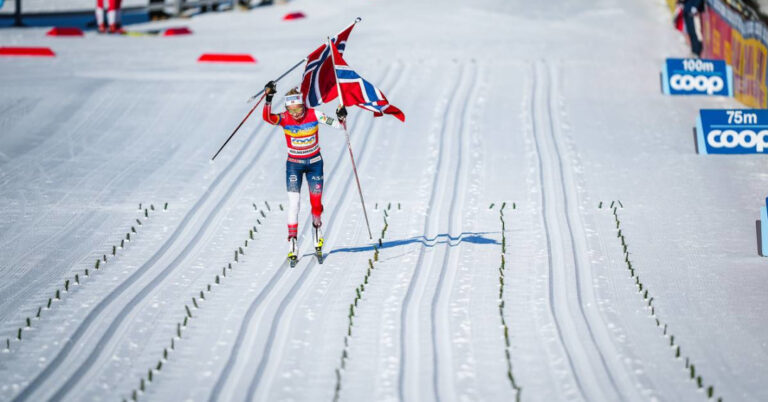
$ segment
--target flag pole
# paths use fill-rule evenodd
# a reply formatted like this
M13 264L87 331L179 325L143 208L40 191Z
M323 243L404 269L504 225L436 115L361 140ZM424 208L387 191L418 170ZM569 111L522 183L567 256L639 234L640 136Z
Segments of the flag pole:
M359 194L370 239L372 240L372 235L366 209L360 183L358 174L352 150L351 146L349 133L346 125L346 121L341 122L344 129L348 149ZM334 53L330 38L327 38L329 48L331 51L331 55L334 73L334 78L335 76L339 101L341 106L345 107L339 81L336 73Z
M307 58L304 58L282 75L275 80L275 82L279 81L281 79L286 75L292 71L301 64L307 61ZM263 91L263 90L258 93L250 97L247 101L247 103L249 103L258 97ZM353 22L351 25L355 25L362 20L359 16ZM342 32L349 28L349 25L348 27L341 31Z
M215 154L211 159L213 162L218 155L250 116L256 108L264 97L262 95L258 102L253 106L245 117L230 135L224 143L218 150ZM279 81L303 63L307 61L307 58L304 58L297 63L273 81L277 82ZM246 102L249 103L264 93L263 89L256 94L250 97ZM357 17L351 25L355 25L362 20L360 17Z

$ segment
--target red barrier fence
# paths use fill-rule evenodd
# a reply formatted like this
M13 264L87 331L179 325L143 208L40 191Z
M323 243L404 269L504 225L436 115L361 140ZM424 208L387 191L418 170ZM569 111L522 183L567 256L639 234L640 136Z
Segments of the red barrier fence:
M702 57L716 59L722 59L732 66L734 77L734 97L745 105L755 108L768 108L768 90L766 86L766 60L768 56L768 27L760 21L755 19L746 19L743 14L731 8L723 0L707 0L708 7L701 17L704 47Z

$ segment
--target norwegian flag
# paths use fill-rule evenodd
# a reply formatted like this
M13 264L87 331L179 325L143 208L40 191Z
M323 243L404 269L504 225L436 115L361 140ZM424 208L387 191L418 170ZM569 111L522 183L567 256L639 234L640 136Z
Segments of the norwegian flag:
M342 103L347 106L356 106L373 112L376 118L385 114L390 114L405 123L405 115L400 109L389 103L385 95L377 88L372 84L364 79L351 68L342 57L341 52L332 42L330 45L333 52L333 60L335 67L335 72L342 95Z
M335 81L330 49L327 44L323 44L314 51L307 57L307 61L300 88L303 95L304 104L312 108L317 107L336 98L338 94ZM348 38L357 21L355 22L331 39L332 43L335 43L340 53L344 52Z

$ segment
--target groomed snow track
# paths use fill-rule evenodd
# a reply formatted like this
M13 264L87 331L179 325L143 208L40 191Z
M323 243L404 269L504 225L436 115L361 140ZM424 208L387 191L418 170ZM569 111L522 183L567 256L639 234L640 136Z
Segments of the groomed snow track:
M424 243L421 247L403 303L400 326L400 351L399 396L401 400L440 399L440 383L450 386L452 376L440 373L440 358L450 361L450 340L445 338L449 333L444 315L447 310L445 306L445 287L450 288L456 260L454 248L462 239L461 217L463 198L458 196L459 190L466 187L467 166L462 164L466 150L467 124L470 112L469 105L474 96L479 72L476 62L461 61L459 77L453 81L456 85L449 91L450 97L440 132L439 151L426 215L424 221ZM418 305L421 300L429 298L431 284L430 273L437 273L429 309L430 327L425 331ZM431 343L431 363L424 360L423 342L428 332ZM424 374L430 372L423 369L426 365L431 371L431 382L424 382ZM432 383L431 395L425 392L427 383ZM444 283L445 277L449 277L447 287ZM447 229L448 233L440 233L441 229ZM444 205L449 200L449 206Z
M585 400L625 400L629 398L627 389L621 388L614 377L624 369L618 365L613 371L605 357L609 343L605 338L597 339L594 332L601 330L603 324L595 313L588 314L584 306L585 300L592 292L588 286L585 292L582 287L584 283L590 283L589 265L584 266L584 252L583 239L577 240L583 233L573 214L578 213L575 207L575 186L564 169L552 105L556 84L552 77L554 68L544 60L532 65L531 112L533 132L539 165L541 192L541 214L547 242L550 311L556 324L558 334L577 384Z
M665 97L658 93L658 69L664 57L686 53L663 1L622 0L534 2L519 0L364 2L294 0L290 11L302 11L307 18L286 22L284 5L199 15L184 21L194 34L176 38L87 35L78 39L53 39L36 28L0 30L0 41L55 47L56 59L0 59L0 116L0 273L0 401L151 400L238 401L306 400L375 401L543 400L586 401L706 400L767 400L768 355L759 340L765 332L764 261L753 254L755 205L764 201L767 163L760 157L693 155L689 126L698 109L739 106L729 99ZM351 110L350 134L373 233L381 233L382 243L369 240L342 131L320 128L325 169L324 222L326 257L322 265L314 258L305 189L300 220L300 261L293 269L285 262L285 147L281 130L261 123L259 108L213 165L208 158L250 105L241 103L286 64L358 16L364 17L351 36L344 58L407 114L406 123ZM171 206L162 218L147 220L130 246L35 319L34 313L64 280L88 267L114 243L117 225L135 219L137 203L163 200ZM201 51L250 52L259 62L248 65L196 63ZM613 221L600 201L620 199L625 206ZM300 69L279 82L280 94L300 81ZM165 22L151 22L136 31L164 28ZM320 108L331 115L336 101Z
M78 382L83 380L95 361L129 315L172 271L181 267L185 260L199 243L215 218L225 204L236 191L245 176L254 166L266 147L268 128L263 127L258 136L251 136L246 144L232 161L218 176L188 213L165 244L140 268L96 306L90 312L53 360L14 399L15 401L34 400L40 398L36 393L49 393L52 386L48 381L61 382L61 377L54 378L59 369L71 373L56 390L53 394L43 398L63 399ZM109 325L84 360L77 362L81 357L73 354L76 347L82 347L82 339L91 331L89 335L93 336L94 323L107 321ZM117 304L120 298L131 297L117 314L111 318L101 317L105 313L110 314L108 308ZM251 151L256 138L263 140L257 143L255 153L245 165L236 169L243 156ZM230 183L224 191L219 187L224 183ZM172 258L171 262L164 266L162 260ZM69 365L77 365L74 370Z

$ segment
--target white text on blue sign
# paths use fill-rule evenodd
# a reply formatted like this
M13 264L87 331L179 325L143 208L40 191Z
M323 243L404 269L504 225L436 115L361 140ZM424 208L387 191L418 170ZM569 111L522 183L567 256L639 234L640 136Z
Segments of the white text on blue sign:
M768 110L764 109L702 109L697 120L697 141L698 153L703 154L764 154L768 149Z
M671 59L666 59L662 72L662 85L664 93L670 95L696 95L719 96L733 96L733 79L732 68L722 60L682 59Z

